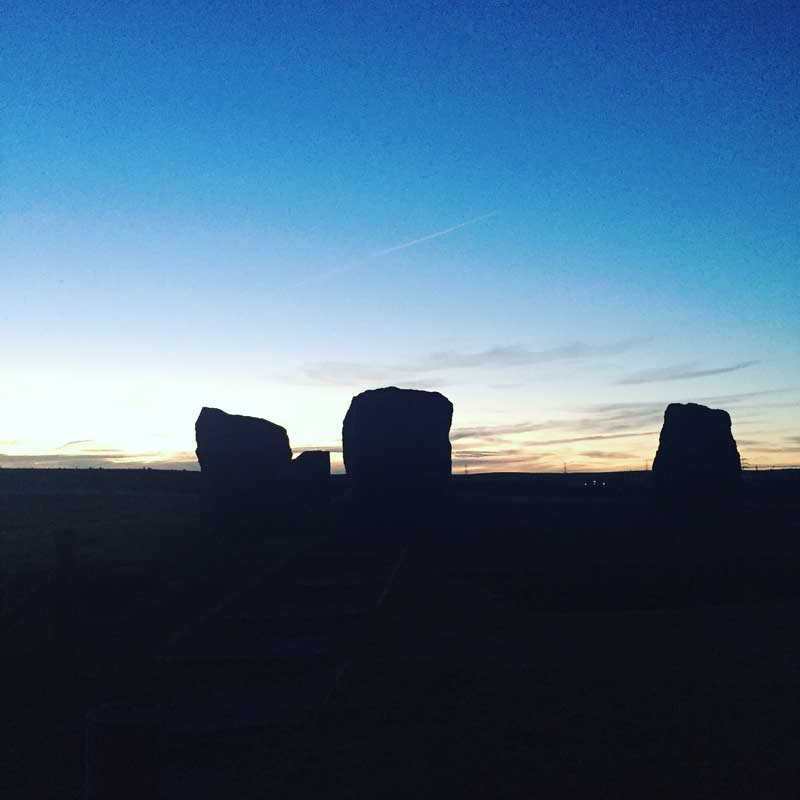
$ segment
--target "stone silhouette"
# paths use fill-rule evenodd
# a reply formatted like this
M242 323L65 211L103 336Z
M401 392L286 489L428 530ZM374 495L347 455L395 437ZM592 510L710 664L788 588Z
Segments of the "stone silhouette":
M692 403L685 404L673 403L666 408L658 448L652 468L656 486L660 493L669 497L714 495L734 489L739 483L741 475L741 463L736 444L731 432L731 419L726 411Z
M299 481L318 481L326 479L330 476L330 451L316 450L305 451L292 461L292 469L295 476Z
M441 393L388 387L363 392L353 398L343 422L343 458L348 477L360 489L389 489L395 487L418 488L433 488L444 485L451 475L451 449L449 434L453 411L453 404Z
M263 419L227 413L219 409L203 407L195 424L197 448L196 453L202 472L210 489L241 491L260 490L286 477L293 456L285 428Z
M291 462L291 475L295 494L301 499L316 502L328 500L330 481L330 451L314 450L303 452Z

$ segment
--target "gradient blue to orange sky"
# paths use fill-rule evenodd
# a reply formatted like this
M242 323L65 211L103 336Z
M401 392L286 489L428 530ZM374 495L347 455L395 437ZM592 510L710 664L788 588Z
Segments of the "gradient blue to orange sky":
M642 469L653 457L665 404L694 400L729 409L745 464L800 465L800 12L793 2L385 3L315 2L10 2L3 11L0 206L0 466L194 465L193 423L202 404L267 418L287 427L293 447L340 448L341 422L353 393L384 384L439 389L454 402L454 469L486 470Z

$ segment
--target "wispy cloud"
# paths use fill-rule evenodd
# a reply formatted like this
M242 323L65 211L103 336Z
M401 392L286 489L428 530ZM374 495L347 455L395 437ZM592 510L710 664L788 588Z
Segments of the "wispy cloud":
M631 414L637 415L650 412L659 409L664 410L665 404L660 401L635 401L629 402L604 403L597 403L580 407L581 413L597 414L602 415L621 413L626 415Z
M290 382L302 385L337 387L378 386L395 386L399 388L422 389L438 389L451 384L447 380L433 376L419 378L410 371L399 367L382 369L351 362L322 362L302 370L300 379L291 377Z
M143 453L121 453L112 451L82 454L54 453L34 455L12 455L0 453L0 467L11 468L87 468L91 467L124 468L141 468L145 467L181 469L198 469L197 461L193 454L185 453L164 454L155 452Z
M746 448L748 452L752 452L758 454L783 454L792 455L800 453L800 445L793 445L783 446L779 445L775 446L767 445L750 444Z
M700 378L742 370L760 362L756 360L749 360L721 367L709 368L701 368L697 362L693 362L666 367L639 371L619 380L618 384L629 385L655 382L672 381Z
M625 402L602 404L594 404L582 407L579 411L582 416L570 424L574 430L585 430L603 433L615 433L639 429L657 424L662 421L666 402L645 401L643 402Z
M452 460L454 472L466 468L475 471L496 471L538 469L546 468L549 464L550 453L533 453L523 448L506 448L497 450L479 449L457 449L453 449Z
M96 441L92 439L85 439L83 440L75 440L69 441L65 443L56 449L61 450L69 448L75 446L75 445L86 444Z
M332 386L348 386L358 383L382 383L386 381L390 373L386 370L352 362L325 361L306 368L302 370L303 378L300 382L313 385Z
M649 340L639 337L635 337L608 344L593 344L577 341L551 348L536 350L521 346L500 346L474 352L446 351L434 353L416 367L421 370L447 368L467 368L485 366L523 366L565 360L575 360L595 358L621 354L643 345Z
M665 406L662 402L597 404L583 407L578 410L579 416L516 422L506 424L455 428L450 437L453 442L467 441L471 444L478 443L484 447L509 445L522 446L529 452L541 452L541 448L552 445L563 445L609 439L636 437L656 437L658 432L655 428L661 423ZM549 438L532 441L506 438L537 432L549 432Z
M696 397L696 401L706 404L723 403L728 404L746 402L755 398L794 391L792 388L779 388L775 389L770 389L722 395Z
M526 445L530 447L537 447L558 444L564 444L588 441L592 441L647 436L654 436L658 435L659 431L646 431L642 432L630 432L606 434L589 435L583 436L534 441L527 442Z
M530 455L525 450L518 448L506 448L502 450L470 449L456 449L453 451L454 457L462 458L496 458L501 457L505 459L514 456L522 456L535 460L540 456Z
M594 459L611 460L636 458L640 457L638 455L622 451L610 451L592 450L579 453L580 456Z
M572 428L593 430L599 433L608 433L646 427L661 423L665 409L675 398L666 396L660 401L639 401L591 404L577 409L583 418L572 422ZM759 401L774 394L793 390L787 389L769 389L733 394L710 396L688 396L680 401L697 402L716 407L736 408L734 422L740 427L749 419L745 412L751 409L758 411L770 404ZM788 402L786 406L797 405Z
M489 426L466 427L454 428L450 435L450 441L457 441L465 439L493 440L498 437L533 432L550 428L553 423L547 422L534 423L528 422L521 422L512 424Z
M304 368L301 383L317 385L346 386L361 383L404 385L412 389L411 383L420 388L447 385L447 381L428 377L420 380L419 376L435 371L456 370L485 367L533 366L539 364L562 361L578 361L596 359L621 354L644 345L649 339L635 337L605 344L594 344L578 341L550 348L537 350L520 345L498 346L479 351L439 351L417 360L379 368L356 362L342 362L326 361Z
M800 452L800 435L785 435L777 437L773 434L766 433L767 440L761 439L741 439L737 440L738 444L747 448L759 452L770 452L774 453L789 452Z

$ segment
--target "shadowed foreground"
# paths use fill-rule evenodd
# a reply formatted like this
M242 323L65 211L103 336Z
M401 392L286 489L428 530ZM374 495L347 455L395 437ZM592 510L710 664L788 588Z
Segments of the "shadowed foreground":
M334 500L325 515L290 514L268 527L250 520L206 520L187 474L185 491L175 493L175 476L163 475L169 494L153 486L124 494L2 494L7 523L3 541L8 600L4 637L14 644L4 662L4 704L11 736L4 756L17 768L5 773L14 797L78 797L87 714L107 705L161 709L156 777L163 797L369 796L476 797L585 796L794 797L800 742L796 734L800 548L797 538L798 484L748 480L739 503L724 511L672 512L651 501L639 476L519 476L457 478L452 496L419 509L406 496L372 506L348 501L343 480L334 480ZM57 554L49 532L66 520L82 523L71 589L52 578ZM52 614L58 597L83 598L71 614ZM46 573L52 573L24 604L11 602Z

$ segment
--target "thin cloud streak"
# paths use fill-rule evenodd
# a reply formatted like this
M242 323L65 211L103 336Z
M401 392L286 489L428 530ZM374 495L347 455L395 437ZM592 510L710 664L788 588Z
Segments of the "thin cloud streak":
M579 453L578 456L594 459L613 460L639 458L638 454L621 451L601 451L593 450Z
M659 411L663 412L668 404L675 401L667 396L663 400L649 401L637 401L602 403L596 403L577 407L581 413L594 414L611 414L615 412L636 415L645 415L652 412ZM695 402L705 404L736 404L750 401L754 398L795 391L793 388L777 388L721 395L689 396L687 402ZM764 405L759 403L758 407Z
M645 344L648 340L637 336L607 345L594 345L579 341L543 350L533 350L520 346L500 346L481 351L470 353L451 351L433 353L426 361L416 367L420 370L462 368L468 368L482 366L524 366L563 360L573 360L618 355Z
M0 468L87 468L91 467L124 468L164 468L199 470L196 459L191 459L187 453L166 454L157 452L145 453L129 453L107 452L80 454L54 453L34 455L13 455L0 453Z
M698 378L722 374L741 370L760 363L756 360L749 360L723 367L704 369L698 369L697 362L652 369L634 373L625 378L619 380L617 384L626 385L634 385L655 382L672 381Z
M327 361L304 369L303 373L306 380L299 382L302 384L307 383L311 385L332 386L348 386L358 383L382 383L386 381L388 373L383 370L373 368L362 364L347 362L337 362Z
M751 452L759 454L763 453L768 454L791 454L800 453L800 445L781 446L757 445L749 445L746 449L747 452Z
M554 423L548 422L537 423L524 422L504 425L470 427L454 428L450 435L450 441L456 441L467 439L494 439L498 437L523 433L528 433L540 430L551 428Z
M658 435L659 431L646 431L644 432L603 434L566 438L527 442L525 446L532 447L536 447L557 444L563 444L580 442L623 438L649 436L654 436Z
M778 388L723 395L707 396L698 398L697 401L703 403L738 403L755 397L796 391L792 388Z
M416 377L419 373L428 373L441 370L466 369L481 367L503 367L526 366L562 361L576 361L601 358L625 353L646 344L650 339L635 337L608 344L594 344L578 341L542 350L534 350L520 345L498 346L475 352L443 351L433 353L417 362L393 365L377 369L364 364L349 362L322 362L303 369L305 380L300 382L315 385L347 386L362 382L383 382L385 386L387 380L402 381L402 375L410 376L402 385L418 384L421 388L447 385L447 381L437 381L429 377L423 381Z
M287 378L287 382L297 385L305 385L327 387L349 387L356 388L366 386L395 386L399 388L422 389L439 389L450 385L450 381L432 376L417 378L411 373L399 368L382 370L355 363L333 362L324 362L302 370L303 378ZM405 371L408 377L402 377Z

